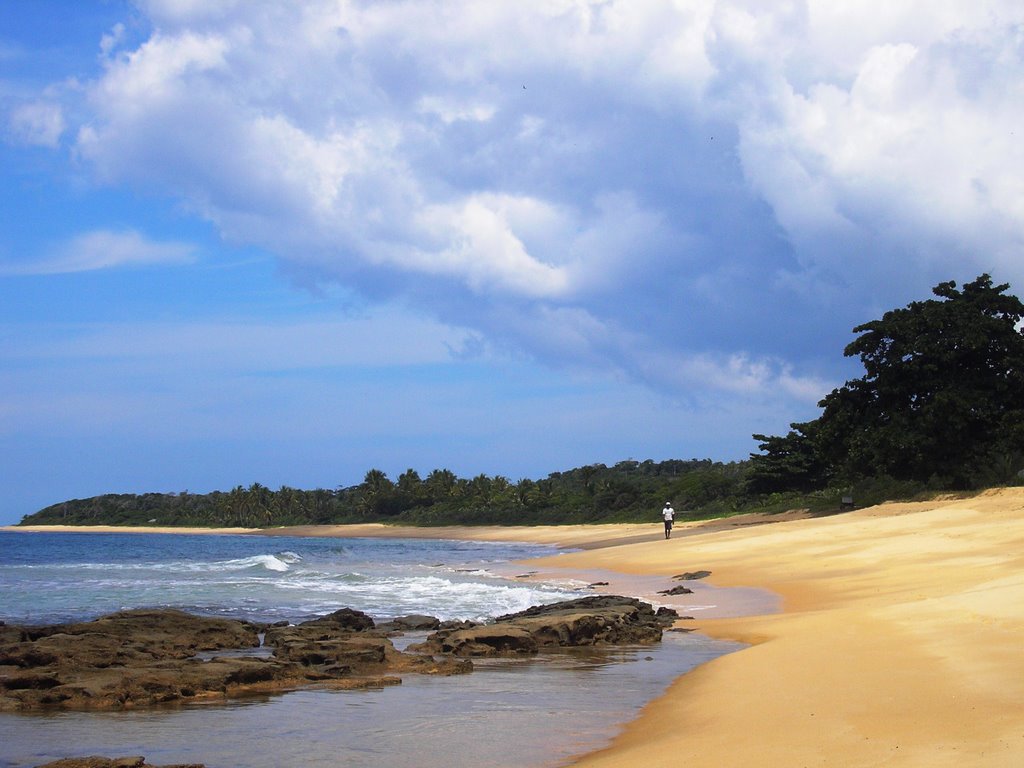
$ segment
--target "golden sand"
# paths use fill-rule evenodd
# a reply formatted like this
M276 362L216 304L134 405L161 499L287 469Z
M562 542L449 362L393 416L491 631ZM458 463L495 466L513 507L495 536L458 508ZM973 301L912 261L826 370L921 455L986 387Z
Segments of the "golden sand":
M609 748L578 762L588 768L619 766L1024 766L1024 489L1005 489L962 500L886 505L826 518L802 520L560 556L559 565L585 564L631 572L667 574L706 568L717 585L762 585L784 596L784 612L768 616L697 622L702 632L754 643L748 649L720 658L680 678L662 698L650 704Z
M710 524L680 524L671 540L663 540L659 524L554 527L405 529L383 526L309 526L275 531L287 535L404 536L523 541L586 548L519 565L548 572L605 570L629 575L670 577L683 571L708 570L714 585L768 588L783 597L783 612L729 619L703 619L685 624L708 634L751 643L749 648L717 659L677 679L664 696L648 705L608 748L577 761L585 768L695 765L728 768L732 766L1024 766L1024 488L989 491L971 498L888 504L828 517L733 518Z

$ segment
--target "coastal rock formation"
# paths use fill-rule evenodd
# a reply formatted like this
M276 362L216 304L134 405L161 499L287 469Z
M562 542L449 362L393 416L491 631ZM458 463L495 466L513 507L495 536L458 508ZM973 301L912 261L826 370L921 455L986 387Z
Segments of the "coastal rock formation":
M98 756L89 756L85 757L64 758L41 765L36 768L205 768L204 764L179 764L160 766L154 766L146 762L145 757L139 756L113 758Z
M262 627L242 621L201 617L174 610L140 610L117 613L89 622L41 627L0 626L0 711L27 711L43 709L117 709L281 691L315 683L327 683L339 687L374 687L401 682L395 673L408 672L450 674L468 671L472 666L463 660L400 653L367 615L347 609L297 626ZM265 631L267 648L260 648L260 634Z
M258 628L253 624L231 620L193 616L182 611L142 609L118 612L89 622L31 627L33 626L0 625L0 666L13 663L22 667L15 656L7 655L18 651L10 645L20 646L24 652L51 657L56 650L73 662L107 666L122 658L131 658L140 654L177 658L186 658L198 652L259 646Z
M377 627L369 615L347 608L301 624L263 626L241 621L196 616L173 610L139 610L116 613L88 622L40 627L0 625L0 711L30 711L46 709L122 709L268 693L316 684L350 688L398 684L402 673L457 674L472 671L471 656L532 654L549 647L655 643L677 615L668 608L655 609L640 600L615 596L590 596L502 616L487 625L459 621L442 623L430 617L408 617ZM395 648L389 636L402 626L438 628L426 641L401 652Z
M684 594L693 594L692 590L682 585L678 585L669 589L658 591L657 594L662 595L670 596Z
M601 645L646 644L660 641L664 627L673 623L676 613L670 609L660 609L656 612L651 605L637 599L610 595L588 597L541 606L536 606L521 612L498 617L493 623L463 628L442 629L429 636L423 643L411 646L410 650L459 656L481 656L533 654L545 648Z
M423 631L429 631L439 629L442 623L437 617L415 614L392 618L393 619L383 622L377 624L377 629L390 632Z
M307 675L323 676L330 678L374 671L382 673L417 672L435 674L458 674L471 671L472 665L460 660L448 658L436 659L428 655L403 653L395 649L386 632L377 628L371 617L361 612L346 608L332 614L292 626L269 628L266 633L265 644L272 648L275 659L299 664L308 669Z

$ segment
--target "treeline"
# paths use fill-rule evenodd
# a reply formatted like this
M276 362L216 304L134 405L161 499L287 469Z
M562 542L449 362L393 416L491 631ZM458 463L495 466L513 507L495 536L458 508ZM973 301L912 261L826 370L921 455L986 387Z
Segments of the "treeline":
M671 499L684 516L694 519L738 512L752 504L745 490L748 462L723 463L697 459L661 461L623 461L611 466L596 464L552 474L542 480L520 479L516 483L503 476L480 475L463 479L446 469L434 469L424 478L411 468L394 480L378 469L369 470L359 485L330 489L302 490L285 486L275 491L258 484L205 494L179 493L112 494L57 503L21 520L23 525L57 524L80 525L153 525L209 527L266 527L286 525L388 522L415 525L523 525L655 521L664 502Z

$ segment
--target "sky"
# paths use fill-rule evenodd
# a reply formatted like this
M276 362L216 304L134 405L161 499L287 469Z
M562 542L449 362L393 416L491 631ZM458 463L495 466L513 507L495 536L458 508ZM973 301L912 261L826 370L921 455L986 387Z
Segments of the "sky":
M1024 9L1019 0L544 0L306 0L5 0L0 7L0 523L12 523L50 503L108 493L208 491L252 484L309 488L354 485L373 467L395 478L407 468L535 479L588 463L677 458L743 459L758 449L752 433L778 434L819 414L818 400L862 369L842 354L855 326L920 298L945 279L965 283L986 272L1019 296L1024 288Z

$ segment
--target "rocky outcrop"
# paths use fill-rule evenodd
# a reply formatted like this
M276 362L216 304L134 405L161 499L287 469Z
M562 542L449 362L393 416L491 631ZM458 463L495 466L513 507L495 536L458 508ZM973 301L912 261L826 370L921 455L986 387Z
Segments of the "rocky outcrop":
M120 709L287 690L316 683L345 687L381 686L401 682L396 674L407 672L450 674L468 671L472 667L464 660L400 653L367 615L346 609L297 626L260 627L247 622L194 616L180 611L126 611L88 622L42 627L0 626L0 711L27 711L43 709ZM260 648L260 635L265 631L266 648Z
M377 628L389 632L428 631L439 629L442 623L438 618L431 616L416 614L412 614L391 619L377 624Z
M428 655L403 653L394 648L387 632L376 627L371 617L363 613L346 608L332 614L297 625L271 628L266 631L265 644L273 649L273 658L298 664L310 669L312 674L337 677L370 670L390 673L411 672L425 672L435 674L457 674L471 671L471 666L451 658L436 659Z
M457 621L441 623L431 617L406 617L378 627L367 614L347 608L298 625L258 626L248 622L195 616L174 610L143 610L120 612L89 622L41 627L0 626L0 711L32 711L46 709L122 709L283 691L314 684L342 687L373 687L399 683L401 673L460 674L473 669L468 657L533 654L546 648L659 642L664 627L674 622L676 613L629 597L592 596L505 615L485 624ZM424 642L400 652L388 637L404 626L437 628Z
M139 756L115 758L96 756L89 756L85 757L64 758L36 767L40 768L205 768L204 764L180 764L160 766L153 766L145 761L145 757Z
M536 653L545 648L602 645L647 644L660 641L663 629L674 621L676 613L667 608L656 612L651 605L637 599L617 596L591 596L583 598L530 608L525 611L499 617L492 623L464 628L443 629L429 636L423 643L411 646L410 650L459 656L523 655Z
M119 612L88 622L33 627L9 625L0 626L0 666L18 662L8 654L10 645L19 645L26 652L45 655L57 648L68 662L105 666L142 655L176 658L187 658L201 651L212 651L229 648L259 647L258 626L245 622L215 618L204 618L173 610L132 610Z
M657 594L662 595L671 596L683 594L693 594L692 590L682 585L678 585L669 589L658 591Z
M375 623L371 617L363 612L349 608L342 608L330 614L305 622L300 626L309 627L322 627L332 630L338 630L352 632L359 632L376 628Z

